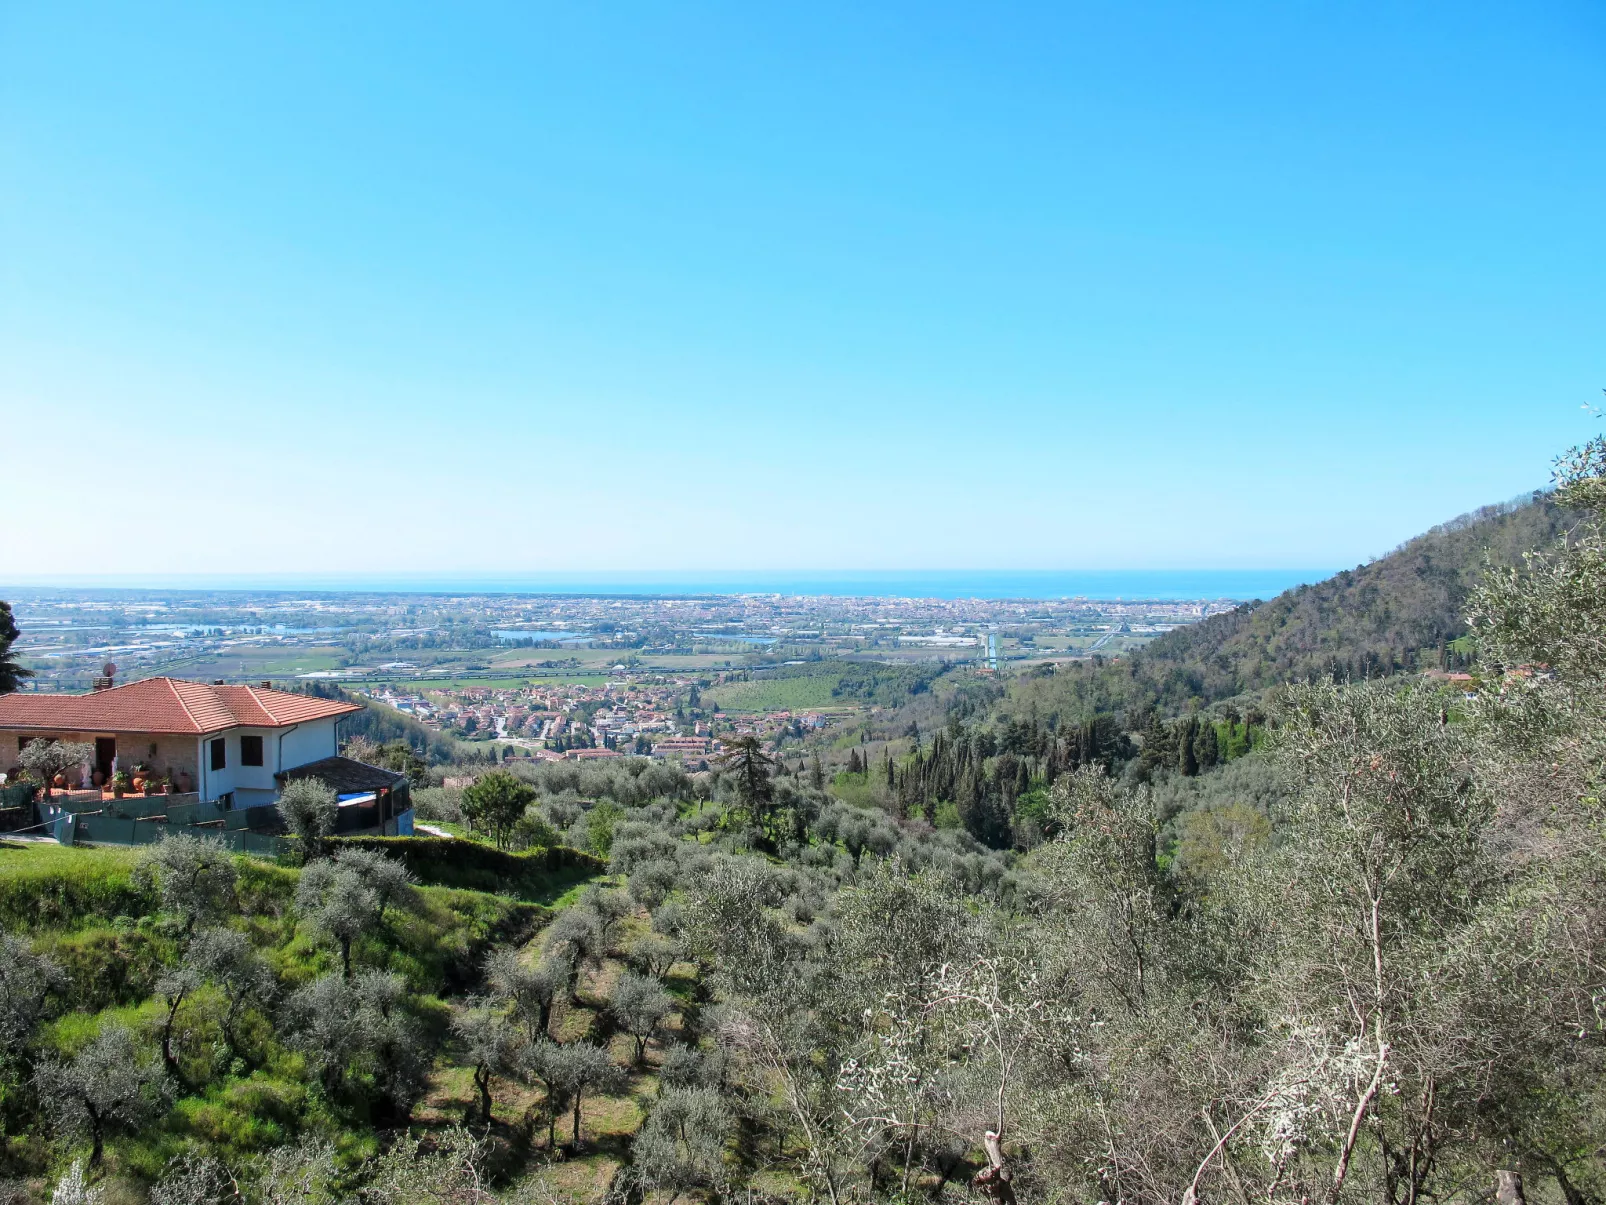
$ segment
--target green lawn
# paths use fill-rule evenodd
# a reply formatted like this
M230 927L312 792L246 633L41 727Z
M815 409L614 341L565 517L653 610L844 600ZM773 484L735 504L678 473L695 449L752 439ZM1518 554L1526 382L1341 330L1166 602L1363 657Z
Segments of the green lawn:
M708 690L703 697L717 702L722 710L733 712L766 712L778 710L814 710L842 705L843 701L833 697L832 691L838 681L836 676L817 676L764 680L729 684Z

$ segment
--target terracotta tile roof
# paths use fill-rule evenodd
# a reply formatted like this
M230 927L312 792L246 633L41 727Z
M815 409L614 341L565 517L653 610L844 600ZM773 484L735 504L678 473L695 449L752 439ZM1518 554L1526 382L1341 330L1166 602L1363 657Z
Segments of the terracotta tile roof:
M0 730L163 733L200 735L236 727L288 727L301 722L349 714L362 709L356 704L264 688L208 684L158 677L83 695L23 693L0 694Z

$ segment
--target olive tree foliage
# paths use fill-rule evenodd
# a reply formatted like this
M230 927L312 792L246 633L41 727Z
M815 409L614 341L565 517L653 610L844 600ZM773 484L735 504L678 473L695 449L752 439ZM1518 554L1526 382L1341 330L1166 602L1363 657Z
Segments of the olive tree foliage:
M291 1047L302 1052L328 1092L358 1090L385 1103L396 1117L405 1117L425 1088L431 1055L423 1030L412 1014L404 979L393 973L367 969L351 979L335 975L322 976L294 992L285 1002L280 1023Z
M549 954L568 968L568 995L571 1002L577 998L580 975L587 964L600 961L607 949L602 918L590 907L578 905L564 910L549 928L547 938Z
M560 1045L544 1039L525 1050L523 1059L527 1074L541 1082L545 1090L549 1147L555 1142L555 1121L565 1109L570 1112L572 1123L572 1144L579 1146L584 1098L588 1095L609 1095L623 1091L628 1081L625 1071L614 1064L606 1048L582 1041Z
M357 1200L366 1205L488 1205L496 1200L488 1188L492 1142L488 1135L478 1136L461 1127L428 1138L404 1137L367 1165L365 1182L357 1192Z
M310 863L326 854L327 839L335 833L338 810L338 797L333 788L317 778L297 778L285 784L277 802L278 811L289 832L299 841L303 860Z
M674 1008L674 1000L658 979L626 972L618 978L609 1002L609 1011L622 1029L635 1040L634 1063L639 1065L645 1057L646 1045Z
M452 1030L461 1048L463 1061L471 1067L479 1105L479 1121L483 1126L490 1123L493 1104L493 1090L496 1079L516 1074L520 1068L520 1033L502 1013L477 1001L452 1017Z
M679 959L681 952L679 943L666 935L649 931L637 938L630 948L628 958L630 965L640 972L658 978L665 976Z
M730 1191L732 1177L725 1160L725 1151L735 1127L735 1116L717 1091L699 1087L663 1089L632 1145L632 1178L644 1193L667 1193L670 1205L684 1193L702 1190L721 1197Z
M507 1007L514 1022L523 1028L526 1041L532 1043L547 1035L555 1002L565 994L570 972L570 966L560 958L548 957L530 966L528 952L509 947L493 950L487 958L485 968L486 980L492 996L498 1003Z
M72 1060L45 1059L40 1062L34 1075L37 1094L59 1129L68 1134L87 1134L92 1144L90 1167L98 1166L103 1156L105 1138L115 1131L136 1131L157 1115L165 1100L163 1075L159 1066L140 1049L132 1033L125 1027L109 1024Z
M344 977L350 979L353 971L352 948L354 943L377 926L381 905L379 897L356 868L327 860L310 863L302 872L296 888L295 909L316 934L335 944L340 954Z
M234 906L237 872L233 858L219 838L171 832L156 844L142 847L134 871L135 882L155 886L162 910L180 918L186 936L199 925L213 923L227 914Z
M39 738L29 742L19 755L21 765L43 784L45 796L49 797L54 776L71 768L94 761L94 746L85 742L72 742Z
M53 961L32 951L27 942L0 931L0 1061L14 1057L29 1043L40 1021L44 1019L51 993L63 986L64 976Z
M150 1205L230 1205L243 1200L238 1180L225 1164L217 1158L188 1151L170 1159L157 1183L151 1188Z
M337 865L354 871L374 894L377 904L376 924L383 924L387 910L392 907L404 907L413 900L417 880L401 861L376 850L349 848L340 850L335 856Z
M1554 501L1585 516L1559 546L1530 555L1520 570L1491 570L1469 606L1472 630L1479 641L1484 688L1468 707L1484 738L1479 767L1496 800L1500 855L1517 870L1506 893L1482 918L1487 940L1467 945L1459 962L1472 986L1466 993L1493 1034L1480 1059L1491 1084L1482 1115L1486 1140L1514 1153L1521 1170L1553 1179L1570 1203L1606 1197L1606 1174L1599 1137L1606 1104L1606 811L1606 526L1606 438L1598 438L1559 459Z
M1018 1106L1006 1122L1031 1156L1017 1172L1076 1195L1141 1202L1235 1199L1415 1202L1490 1189L1500 1168L1549 1178L1569 1203L1598 1199L1606 1185L1599 1135L1606 1067L1606 828L1599 799L1606 748L1606 558L1593 520L1517 573L1490 573L1470 612L1483 652L1483 689L1470 701L1428 680L1292 687L1279 698L1269 761L1283 781L1269 839L1215 843L1209 877L1165 869L1153 802L1088 770L1061 779L1054 792L1061 837L1034 857L1039 875L1027 924L1039 974L1061 1016L1021 1061ZM1599 493L1606 447L1577 455L1558 496L1574 508ZM985 1039L987 1009L978 1009L968 1032Z
M846 1189L862 1143L839 1107L838 1074L846 1045L837 993L844 982L829 973L828 947L812 945L788 929L777 909L785 897L779 878L766 862L748 856L716 859L688 890L679 924L687 955L698 963L723 1001L716 1020L717 1043L734 1056L731 1076L736 1089L755 1098L776 1100L771 1123L789 1140L781 1144L782 1156L815 1192L836 1201Z
M377 852L351 849L307 865L301 872L295 895L296 910L313 930L339 948L344 975L349 979L353 970L352 947L359 939L382 926L387 907L412 899L414 879L401 863Z
M215 928L199 932L190 943L187 958L197 969L205 981L215 986L223 997L224 1009L219 1021L227 1049L232 1057L241 1054L239 1024L248 1009L270 1006L279 988L272 970L243 933L223 928Z
M86 1166L82 1160L75 1160L53 1189L50 1205L103 1205L106 1195L104 1186L92 1186L88 1183Z
M625 891L592 886L581 897L580 904L594 912L600 921L604 941L611 943L615 928L634 912L634 902Z

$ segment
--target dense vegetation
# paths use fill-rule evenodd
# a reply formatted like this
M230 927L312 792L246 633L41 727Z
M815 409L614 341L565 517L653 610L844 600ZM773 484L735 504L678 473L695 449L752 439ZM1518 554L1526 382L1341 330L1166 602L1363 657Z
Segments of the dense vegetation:
M1547 494L1514 503L1487 507L1433 529L1379 559L1316 584L1291 590L1268 602L1254 602L1163 635L1131 657L1111 662L1095 661L1063 669L1055 689L1072 712L1139 712L1152 706L1173 714L1194 702L1211 703L1301 680L1359 681L1433 667L1450 669L1470 656L1464 613L1470 594L1486 576L1486 564L1508 568L1521 563L1524 552L1552 543L1581 518Z

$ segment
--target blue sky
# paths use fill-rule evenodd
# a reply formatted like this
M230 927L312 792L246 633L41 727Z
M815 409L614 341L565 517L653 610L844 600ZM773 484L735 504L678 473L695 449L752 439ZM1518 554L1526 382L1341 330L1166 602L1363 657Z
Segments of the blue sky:
M1544 484L1552 455L1600 429L1588 413L1606 379L1606 13L1598 4L1248 4L78 5L0 2L0 411L9 453L0 504L0 568L15 577L66 573L531 572L586 569L1307 567L1352 565L1455 513Z

